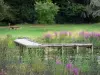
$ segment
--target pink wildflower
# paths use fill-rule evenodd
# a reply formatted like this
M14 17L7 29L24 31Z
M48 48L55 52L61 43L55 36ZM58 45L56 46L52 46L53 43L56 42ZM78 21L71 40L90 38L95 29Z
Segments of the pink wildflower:
M74 75L79 75L79 71L78 68L73 68L73 71Z
M66 66L67 69L72 69L73 67L72 63L68 63Z
M47 34L43 37L48 38L50 39L52 36L51 34Z
M58 60L57 58L56 63L57 64L62 64L61 60Z

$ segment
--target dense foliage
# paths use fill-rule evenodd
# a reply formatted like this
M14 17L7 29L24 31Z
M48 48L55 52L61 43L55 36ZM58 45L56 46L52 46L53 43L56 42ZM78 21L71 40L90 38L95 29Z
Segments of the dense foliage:
M57 21L57 23L62 23L71 22L69 23L82 22L83 20L82 13L84 13L85 9L85 7L83 5L69 2L67 3L64 4L66 5L62 5L56 19ZM59 18L59 19L58 20L58 18Z
M37 22L41 24L49 24L54 23L55 15L56 15L58 10L58 6L57 6L54 4L50 2L44 2L46 3L42 2L36 2L35 6L36 16L37 18Z
M14 22L20 23L27 22L34 22L34 2L35 4L34 0L5 0L5 3L6 1L11 8L11 11L14 16Z
M59 8L60 6L59 11L56 16L56 13L55 15L55 19L53 18L56 23L68 23L66 22L73 23L79 23L88 22L86 23L95 22L99 22L100 20L100 15L99 10L100 12L100 5L99 7L100 3L99 0L81 0L83 1L77 0L3 0L5 1L1 0L0 1L0 21L6 22L9 23L7 22L18 23L26 23L24 22L30 23L34 23L38 20L39 16L37 19L37 15L37 11L35 11L35 6L33 6L37 3L35 2L41 2L39 1L46 3L46 2L50 2L54 4L58 5ZM42 7L45 9L47 7L49 7L49 3L46 7ZM51 17L51 15L47 15L50 17ZM9 8L9 12L8 14L8 10ZM38 12L39 14L41 11ZM46 23L48 23L47 20ZM48 14L47 12L46 14Z
M0 74L3 75L100 75L100 53L99 49L94 49L94 53L93 54L90 48L81 47L79 48L79 52L77 52L76 47L43 47L39 47L27 48L23 46L17 45L19 46L15 46L13 42L12 41L13 37L9 36L6 37L8 38L0 38ZM100 33L93 33L81 32L80 34L86 38L90 39L90 37L97 38L99 38L98 41L100 40ZM57 33L59 38L59 34L62 41L62 39L70 34L70 36L72 35L68 32L59 32L61 33ZM48 38L46 35L45 39ZM93 35L91 37L91 34L95 34ZM68 40L66 37L66 41ZM46 42L48 42L47 40ZM59 40L58 41L59 43ZM100 43L99 44L100 46ZM96 51L98 52L95 52Z
M3 21L5 19L10 19L11 17L11 13L10 15L9 8L10 8L6 3L5 5L4 0L0 0L0 21Z
M100 33L98 32L84 32L86 31L78 32L71 32L65 31L61 31L59 32L48 32L45 34L44 35L42 39L42 42L51 43L93 43L94 45L94 47L99 47L100 44L99 39L100 41Z
M87 16L88 19L89 17L89 20L93 22L97 22L100 21L100 0L91 0L90 5L89 4L86 8ZM91 18L91 19L90 20L90 18Z

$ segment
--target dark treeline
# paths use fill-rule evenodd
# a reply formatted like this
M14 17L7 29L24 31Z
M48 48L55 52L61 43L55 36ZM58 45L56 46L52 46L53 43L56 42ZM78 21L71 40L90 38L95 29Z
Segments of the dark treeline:
M94 1L96 0L51 0L53 1L49 0L0 0L0 21L3 22L10 23L8 22L15 23L26 23L24 22L31 23L36 23L37 18L36 16L35 5L37 1L40 2L38 1L46 2L48 1L49 2L51 1L52 3L57 5L59 8L59 10L56 15L54 20L56 24L57 23L63 23L61 24L68 23L90 23L99 22L100 20L100 6L99 2L100 4L99 0Z
M34 2L35 4L34 0L5 0L5 2L9 5L11 10L10 11L12 15L13 19L12 20L8 20L16 23L23 23L24 22L33 23L35 19L35 15L34 6Z

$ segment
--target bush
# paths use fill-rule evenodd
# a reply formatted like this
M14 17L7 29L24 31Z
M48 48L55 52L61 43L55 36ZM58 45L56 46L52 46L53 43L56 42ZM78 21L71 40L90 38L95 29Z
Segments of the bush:
M59 31L61 32L48 32L43 35L43 38L40 38L42 39L37 41L44 43L93 43L94 47L99 48L100 48L99 46L100 44L100 40L99 42L100 38L100 33L98 32L85 32L83 31L78 33L76 32L71 33L73 32L63 31Z
M3 69L5 69L5 67L7 63L6 64L7 56L8 44L6 39L0 39L0 70Z
M0 26L8 26L8 24L4 22L0 22Z
M8 19L12 17L9 11L10 7L3 1L5 0L0 0L0 21L5 20L3 19Z
M10 7L10 13L12 13L13 17L11 21L11 19L7 20L7 18L5 22L9 22L18 23L25 23L23 22L32 23L34 22L34 6L35 0L5 0L5 1Z
M55 15L57 14L59 7L56 5L50 2L36 2L35 7L36 14L37 22L41 24L49 24L54 23Z
M62 24L65 23L80 23L84 22L84 19L82 14L84 13L86 8L85 7L84 5L77 3L76 3L71 0L58 0L60 1L54 0L54 3L58 3L57 4L60 8L60 9L56 17L56 23L59 23L57 24L62 23Z

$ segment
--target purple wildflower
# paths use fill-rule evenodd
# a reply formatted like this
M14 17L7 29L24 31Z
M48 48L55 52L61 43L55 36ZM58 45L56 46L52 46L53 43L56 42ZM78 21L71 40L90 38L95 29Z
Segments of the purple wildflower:
M58 60L57 58L56 63L57 64L62 64L61 60Z
M92 33L88 32L83 32L85 31L81 32L80 31L79 36L83 37L87 39L91 37L92 35Z
M6 75L6 73L2 68L0 74L1 75Z
M70 70L70 69L74 68L73 67L72 63L68 63L66 66L66 68Z
M53 37L52 36L51 34L46 34L44 37L49 39Z
M93 37L95 37L99 38L100 37L100 33L96 33L96 31L93 35Z
M71 34L73 33L69 32L69 36L73 35Z
M88 39L89 38L91 37L91 34L84 34L84 38Z
M79 75L79 69L77 68L73 68L73 71L74 75Z
M98 38L100 37L100 33L92 32L87 32L89 33L85 33L84 36L86 38L91 38L89 37Z
M79 36L84 36L84 31L83 31L79 33Z
M61 31L60 34L60 36L64 36L68 35L68 32L66 31Z
M55 36L57 37L58 36L58 32L54 32Z
M88 32L83 32L85 31L81 32L80 31L79 36L83 37L87 39L91 37L92 34Z

